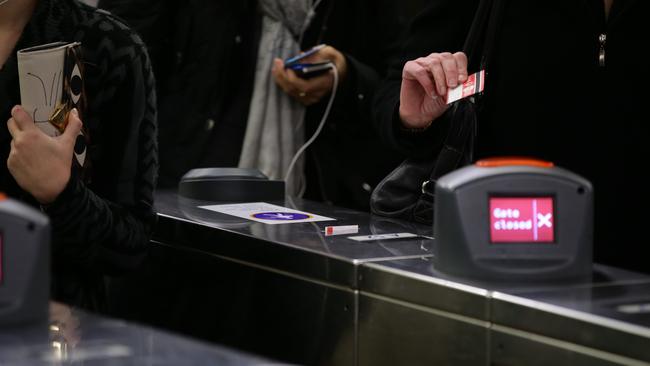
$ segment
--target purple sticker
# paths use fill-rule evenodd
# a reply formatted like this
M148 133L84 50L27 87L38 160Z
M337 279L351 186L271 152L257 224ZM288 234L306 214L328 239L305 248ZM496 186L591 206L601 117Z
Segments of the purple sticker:
M265 220L280 221L293 221L304 220L312 218L312 216L305 214L297 213L275 212L265 212L263 213L253 214L252 217L259 219Z

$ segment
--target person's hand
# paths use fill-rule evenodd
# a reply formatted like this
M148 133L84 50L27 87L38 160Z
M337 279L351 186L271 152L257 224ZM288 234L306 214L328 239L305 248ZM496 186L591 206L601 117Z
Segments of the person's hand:
M325 74L308 79L302 79L292 70L285 69L283 59L275 58L272 73L276 83L284 92L305 106L309 106L319 102L324 97L332 91L334 81L332 71ZM340 52L331 46L327 46L316 53L299 61L302 63L313 63L329 61L333 62L337 67L339 78L339 84L343 81L347 73L347 62L345 56Z
M63 341L69 346L75 347L81 340L81 323L79 318L73 312L73 310L70 306L54 302L50 302L49 308L50 330L51 334L56 340Z
M15 106L12 110L12 117L8 120L7 125L12 138L11 149L7 162L8 169L21 188L28 192L42 204L52 203L65 188L70 178L74 146L82 125L76 108L69 114L67 127L62 135L55 137L51 137L42 132L34 123L32 119L21 106Z
M465 82L468 78L467 63L467 57L463 52L453 53L434 53L426 57L420 58L406 63L403 70L400 97L400 105L399 114L403 125L408 128L426 128L447 110L446 100L448 90Z

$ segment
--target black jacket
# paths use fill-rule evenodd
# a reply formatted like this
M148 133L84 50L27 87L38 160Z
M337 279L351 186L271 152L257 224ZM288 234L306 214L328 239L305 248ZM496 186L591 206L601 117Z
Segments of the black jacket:
M137 267L143 258L155 217L153 210L153 193L157 167L155 88L153 76L146 51L138 37L121 22L104 12L96 10L72 0L39 0L37 7L15 50L56 41L81 41L85 70L84 77L88 103L83 122L90 139L87 158L93 163L90 178L86 184L74 176L56 201L44 209L51 219L52 229L53 299L94 309L101 309L104 305L104 275L120 273ZM5 122L9 118L11 108L20 102L15 52L0 72L0 114ZM4 163L0 165L0 189L13 197L35 204L33 199L19 188ZM0 129L0 161L5 162L9 153L11 137L4 123Z
M609 20L605 20L603 0L557 1L534 0L530 1L505 1L504 16L495 47L495 56L487 70L485 97L479 117L477 157L513 155L533 156L553 161L590 179L596 187L596 261L649 271L650 267L642 256L643 248L650 240L644 233L645 208L650 204L650 197L642 177L650 151L642 127L648 119L645 104L648 94L647 62L640 56L640 51L650 40L650 34L643 22L650 9L648 1L615 0ZM423 133L415 134L401 130L398 114L401 71L405 61L436 52L461 50L479 0L437 0L432 2L411 26L400 61L394 65L376 100L375 120L379 133L385 141L406 154L424 156L436 154L444 138L447 120L444 116ZM599 36L606 32L606 67L598 67Z
M213 166L237 166L240 156L254 79L261 20L255 0L233 1L193 0L181 2L158 0L102 0L99 5L124 18L142 34L151 52L159 84L161 167L161 186L175 187L180 177L191 168ZM401 160L396 153L380 146L372 128L369 103L388 65L388 58L401 30L395 10L396 1L345 1L325 0L318 7L315 18L304 39L303 49L319 43L328 43L345 53L350 64L349 77L338 96L336 106L322 135L307 153L308 197L367 210L370 189ZM322 102L308 109L307 117L308 135L314 131L323 113L327 97Z

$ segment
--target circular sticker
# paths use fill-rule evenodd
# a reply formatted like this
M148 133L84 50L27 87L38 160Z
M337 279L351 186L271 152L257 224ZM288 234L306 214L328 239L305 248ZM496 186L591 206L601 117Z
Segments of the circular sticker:
M282 221L295 221L308 219L313 216L305 214L298 213L276 212L264 212L262 213L253 214L252 217L259 219L267 220Z

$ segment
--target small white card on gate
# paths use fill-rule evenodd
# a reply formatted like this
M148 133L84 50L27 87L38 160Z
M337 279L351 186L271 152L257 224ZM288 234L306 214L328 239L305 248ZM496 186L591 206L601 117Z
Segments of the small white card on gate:
M483 70L469 76L466 82L452 89L448 90L447 97L447 104L450 104L456 101L479 93L484 90L485 76L485 70Z
M396 239L415 238L420 236L412 233L395 233L393 234L383 234L375 235L353 236L347 238L349 239L360 242L372 241L381 240L392 240Z
M203 206L198 206L200 208L254 221L272 225L298 223L326 221L334 221L335 219L288 208L263 202L256 202L254 203L230 204Z

